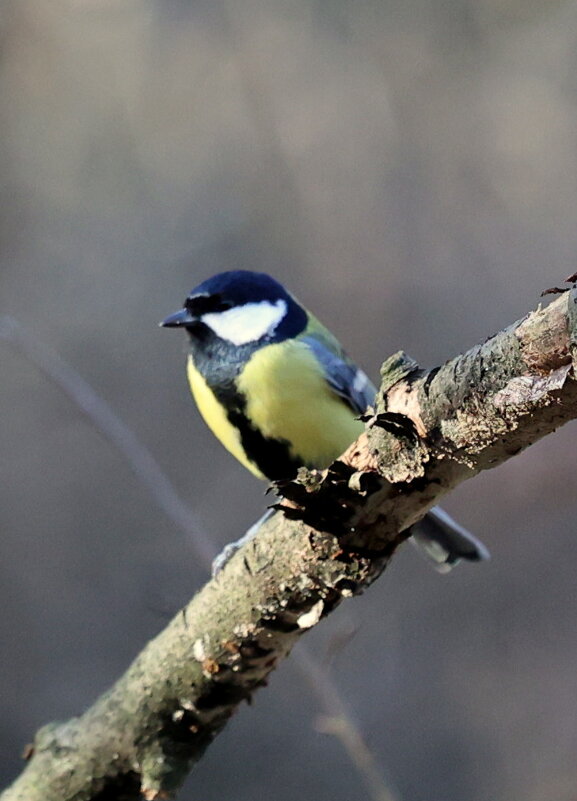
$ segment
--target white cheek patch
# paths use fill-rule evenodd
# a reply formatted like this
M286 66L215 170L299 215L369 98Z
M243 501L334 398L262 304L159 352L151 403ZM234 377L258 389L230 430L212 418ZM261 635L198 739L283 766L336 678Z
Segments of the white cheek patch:
M263 301L256 303L250 303L220 312L208 313L201 316L201 321L212 329L218 337L238 346L259 340L266 335L272 335L287 313L287 305L284 300L280 299L273 304L268 301Z

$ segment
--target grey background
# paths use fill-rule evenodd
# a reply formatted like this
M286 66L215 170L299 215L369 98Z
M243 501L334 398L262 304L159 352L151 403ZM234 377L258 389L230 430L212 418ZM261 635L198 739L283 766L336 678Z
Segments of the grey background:
M327 323L374 378L382 359L401 347L426 366L437 364L505 326L538 304L540 290L560 282L577 267L577 3L551 0L286 0L197 0L5 0L1 7L0 312L16 317L34 341L50 346L90 383L155 456L217 549L247 527L263 510L263 488L215 443L193 408L184 379L184 338L156 327L196 283L216 271L238 267L268 271L282 280ZM407 546L370 593L347 604L307 638L310 649L331 664L332 675L390 785L402 801L576 801L577 681L575 494L575 428L569 426L506 465L466 484L447 500L446 507L487 542L494 556L490 565L462 568L446 579L435 574ZM193 545L162 512L119 453L70 399L24 354L1 340L0 775L2 786L20 769L19 754L39 725L79 713L104 689L207 576ZM318 730L318 700L292 659L214 743L181 798L346 801L370 796L336 740Z

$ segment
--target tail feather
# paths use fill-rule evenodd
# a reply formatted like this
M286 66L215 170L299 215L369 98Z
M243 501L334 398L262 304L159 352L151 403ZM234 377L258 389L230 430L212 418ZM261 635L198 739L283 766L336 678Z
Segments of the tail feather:
M411 529L412 541L434 564L439 572L445 573L450 571L460 560L464 559L470 561L483 561L490 558L489 550L483 544L440 507L433 507L424 518Z

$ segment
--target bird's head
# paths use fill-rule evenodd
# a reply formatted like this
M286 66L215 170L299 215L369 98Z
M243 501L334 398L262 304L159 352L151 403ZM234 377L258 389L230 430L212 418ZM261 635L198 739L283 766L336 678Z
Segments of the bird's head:
M238 270L218 274L208 279L191 291L182 309L166 318L160 325L167 327L184 327L193 343L215 338L234 347L280 341L296 336L305 329L308 319L307 313L279 282L266 274L248 271Z

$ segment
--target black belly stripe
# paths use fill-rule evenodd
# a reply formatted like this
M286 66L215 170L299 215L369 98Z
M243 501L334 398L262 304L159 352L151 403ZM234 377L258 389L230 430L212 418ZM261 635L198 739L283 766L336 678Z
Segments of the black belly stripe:
M227 415L232 425L239 431L243 448L247 456L269 480L291 479L295 476L301 463L290 456L289 443L285 440L279 440L263 436L261 432L254 428L242 412L234 411L229 411Z
M242 446L249 460L254 463L267 479L272 480L290 479L294 477L303 463L291 456L289 442L285 440L266 437L252 424L246 415L246 398L229 383L226 387L212 387L213 392L226 411L229 422L239 432Z

